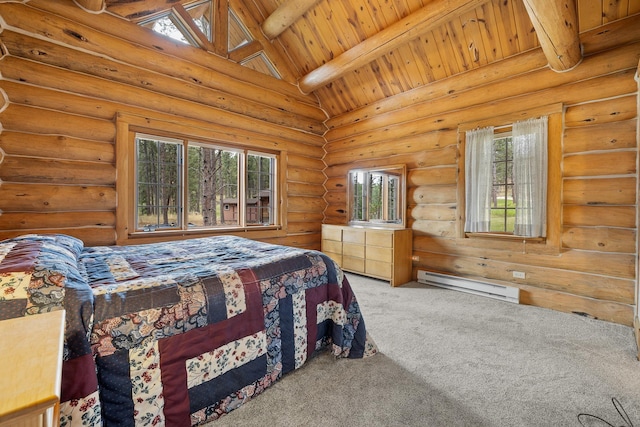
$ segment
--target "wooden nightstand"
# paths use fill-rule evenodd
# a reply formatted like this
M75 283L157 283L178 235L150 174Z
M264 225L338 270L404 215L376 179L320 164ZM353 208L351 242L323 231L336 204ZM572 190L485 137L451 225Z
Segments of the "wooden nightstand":
M59 409L65 312L61 310L52 312L0 321L0 427L55 426L59 425Z

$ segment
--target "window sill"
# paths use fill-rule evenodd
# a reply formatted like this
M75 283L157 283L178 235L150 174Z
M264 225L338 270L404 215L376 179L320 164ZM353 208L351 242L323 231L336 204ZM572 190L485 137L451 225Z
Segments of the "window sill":
M543 244L546 243L546 238L542 237L530 237L516 236L512 234L502 233L486 233L470 232L466 232L464 237L470 238L503 240L517 242L535 243L539 243Z
M463 238L467 241L469 246L480 249L516 252L526 254L557 256L561 254L562 250L561 246L548 236L545 238L530 238L501 233L464 233Z
M244 227L208 229L178 230L161 230L145 232L141 231L130 233L123 239L118 239L117 244L125 245L128 244L136 244L193 238L210 237L225 235L235 235L252 239L264 239L282 237L286 235L286 233L281 226L258 226L254 227Z
M362 222L352 221L347 224L352 227L363 228L387 229L401 229L406 228L404 224L400 223L370 222Z

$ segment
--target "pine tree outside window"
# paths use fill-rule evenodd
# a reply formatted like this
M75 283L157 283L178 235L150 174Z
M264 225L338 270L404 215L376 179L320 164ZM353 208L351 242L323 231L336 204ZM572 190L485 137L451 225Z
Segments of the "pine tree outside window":
M169 138L145 134L136 134L136 157L135 161L136 179L136 206L135 227L137 232L148 232L162 230L182 230L228 228L240 228L278 225L278 209L276 205L277 161L276 154L257 152L234 147L221 146L194 141Z
M547 175L547 116L514 123L512 127L495 131L493 127L489 127L467 131L465 151L466 202L465 223L465 232L484 233L502 233L516 236L540 238L546 237Z

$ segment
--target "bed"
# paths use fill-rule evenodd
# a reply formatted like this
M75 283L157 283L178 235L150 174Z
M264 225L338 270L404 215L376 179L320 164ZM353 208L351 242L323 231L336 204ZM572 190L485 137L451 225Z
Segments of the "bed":
M339 358L360 358L376 354L376 346L367 333L357 300L342 272L330 258L320 252L264 243L233 236L223 236L138 245L85 247L79 239L63 234L23 235L0 243L0 320L62 309L66 310L65 340L61 398L61 426L144 426L149 425L192 426L215 420L259 394L284 375L298 368L320 351L330 351Z

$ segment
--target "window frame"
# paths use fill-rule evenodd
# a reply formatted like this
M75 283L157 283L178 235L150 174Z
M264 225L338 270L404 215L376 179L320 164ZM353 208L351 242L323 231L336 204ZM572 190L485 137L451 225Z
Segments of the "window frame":
M233 234L256 239L281 237L286 235L287 206L283 201L284 190L286 186L286 151L257 145L251 146L227 139L228 133L218 125L201 123L195 126L127 114L119 113L116 119L117 124L116 141L116 166L117 170L116 183L117 202L116 211L116 244L142 243L183 238L200 237L223 234ZM188 142L183 148L186 152L188 143L240 151L250 154L265 155L274 158L276 169L273 180L274 225L246 224L242 226L189 227L185 223L181 229L166 229L151 231L137 230L136 214L137 210L136 189L137 182L136 169L136 134L142 134L172 140L180 140ZM186 190L181 187L182 206L186 209ZM183 187L187 168L185 164L181 171ZM245 176L240 180L244 185ZM188 213L182 213L183 219Z
M458 175L457 186L458 194L456 232L457 238L464 239L473 246L484 248L499 248L526 253L555 254L561 253L561 228L562 206L561 198L562 178L562 142L563 116L564 106L560 104L552 104L527 110L460 124L458 128ZM547 210L546 217L547 233L546 237L524 237L511 234L495 232L465 232L464 227L466 215L465 160L466 132L472 129L493 126L498 130L510 126L515 122L548 115L548 131L547 202Z
M499 127L501 128L494 129L494 135L493 140L495 145L496 140L502 139L511 138L511 144L513 143L512 132L512 126ZM507 148L505 154L505 159L500 161L506 165L505 171L506 170L510 169L508 168L510 162L513 168L513 148L510 150ZM506 200L504 208L498 208L492 207L491 210L498 209L504 212L504 228L507 229L508 215L509 208L506 207ZM502 187L505 187L505 194L509 193L506 187L511 186L511 190L513 193L513 183L509 184L507 177L509 175L505 172L505 181L498 184ZM499 232L495 232L501 234L512 235L514 232L505 231ZM496 187L498 183L494 179L491 186ZM508 154L511 150L511 156L510 161ZM494 167L497 162L494 159ZM508 145L504 146L508 147Z
M349 170L347 174L347 212L349 225L356 226L387 228L405 228L406 224L406 165L401 164L382 167L360 168ZM363 173L369 176L376 173L397 176L399 181L396 198L397 200L397 213L400 217L400 221L377 220L373 220L369 218L362 220L354 220L354 199L355 195L352 183L352 175L356 173ZM369 189L366 183L363 187L363 194L364 198L369 199ZM388 206L388 190L383 192L382 199L384 204Z

